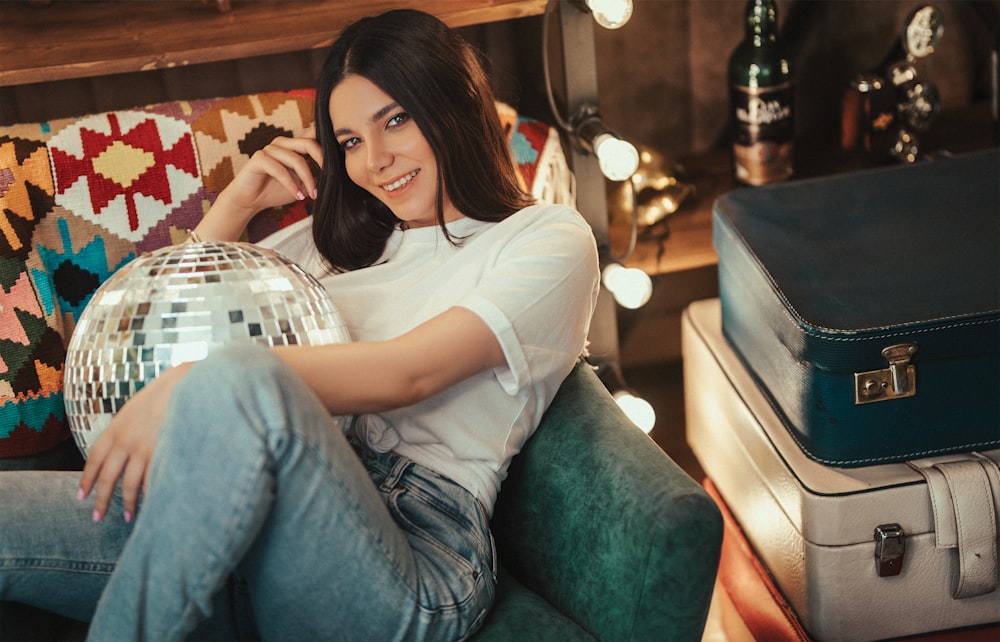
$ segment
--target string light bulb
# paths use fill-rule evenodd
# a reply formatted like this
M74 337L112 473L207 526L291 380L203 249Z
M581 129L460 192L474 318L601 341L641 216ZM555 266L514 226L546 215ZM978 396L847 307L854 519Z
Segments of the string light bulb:
M626 389L619 389L613 393L613 397L618 405L629 419L641 430L645 433L649 434L655 425L656 419L656 414L654 409L650 403L644 399L635 395Z
M633 4L632 0L586 0L586 5L590 10L596 22L603 27L609 29L617 29L625 25L631 18L633 11Z
M597 157L602 172L610 181L627 181L638 169L640 162L639 152L633 144L621 138L605 124L597 108L589 104L583 106L572 120L572 129L578 142L584 149Z
M639 164L639 153L634 145L609 133L602 133L595 138L593 142L594 152L598 159L602 173L611 181L626 181L637 171Z
M623 307L629 309L638 309L647 303L651 297L652 291L652 282L648 274L637 268L627 268L620 264L612 262L608 264L602 271L602 281L604 285L613 296L616 302Z
M598 375L604 385L611 393L614 400L621 410L636 427L648 434L656 424L656 414L654 408L649 402L638 395L626 385L619 366L615 363L607 363L598 368Z

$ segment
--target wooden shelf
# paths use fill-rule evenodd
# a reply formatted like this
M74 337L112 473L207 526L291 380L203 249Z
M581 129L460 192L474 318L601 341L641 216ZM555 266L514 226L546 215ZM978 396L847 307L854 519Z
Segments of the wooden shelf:
M457 27L542 14L546 0L362 0L286 0L282 1L234 0L230 11L222 12L209 0L178 0L167 2L74 2L55 0L49 4L0 1L0 86L25 84L156 69L317 48L328 46L345 26L364 15L374 15L393 8L415 8L439 16L446 24Z

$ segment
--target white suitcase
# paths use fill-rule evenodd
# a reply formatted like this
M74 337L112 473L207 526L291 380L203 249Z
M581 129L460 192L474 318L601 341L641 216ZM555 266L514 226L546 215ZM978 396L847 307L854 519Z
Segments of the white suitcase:
M997 520L1000 502L1000 450L936 457L911 462L856 468L834 468L817 463L802 452L740 360L722 336L720 301L713 299L692 303L683 315L682 334L687 441L806 630L819 640L874 640L1000 622Z

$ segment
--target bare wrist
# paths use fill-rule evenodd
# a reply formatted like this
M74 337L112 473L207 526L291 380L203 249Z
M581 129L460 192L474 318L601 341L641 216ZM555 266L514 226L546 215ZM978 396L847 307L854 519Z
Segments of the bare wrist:
M247 225L257 212L234 203L224 190L216 200L193 231L200 240L232 241L239 239Z

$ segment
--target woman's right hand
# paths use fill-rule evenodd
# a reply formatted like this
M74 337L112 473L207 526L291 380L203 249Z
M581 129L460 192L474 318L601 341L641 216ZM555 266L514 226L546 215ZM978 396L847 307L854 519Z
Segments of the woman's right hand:
M317 195L317 182L307 159L310 158L322 167L322 150L314 138L295 138L279 137L252 155L249 161L222 192L196 229L199 237L205 240L238 240L248 222L260 211Z
M80 480L78 499L82 500L94 492L93 520L97 522L106 514L116 487L120 484L125 521L130 522L137 511L140 497L147 487L150 467L160 430L176 385L193 364L185 363L167 370L135 394L113 417L90 451Z

